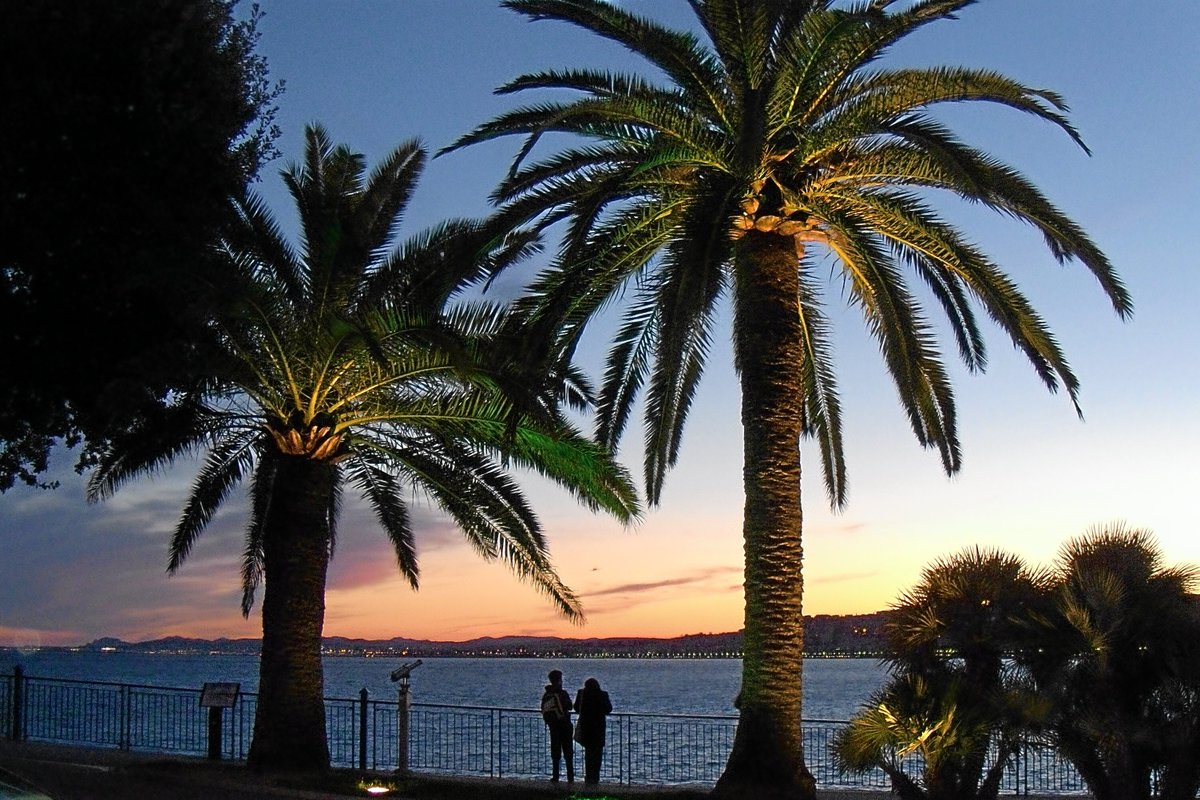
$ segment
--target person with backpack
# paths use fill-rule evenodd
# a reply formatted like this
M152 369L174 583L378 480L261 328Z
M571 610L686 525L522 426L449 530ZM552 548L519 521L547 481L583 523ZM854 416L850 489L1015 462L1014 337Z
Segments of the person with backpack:
M545 688L541 701L541 713L549 731L550 747L553 769L551 781L556 783L560 777L560 761L565 760L567 782L574 782L573 739L573 729L571 719L572 702L570 696L563 688L561 671L556 669L549 672L548 677L550 682Z

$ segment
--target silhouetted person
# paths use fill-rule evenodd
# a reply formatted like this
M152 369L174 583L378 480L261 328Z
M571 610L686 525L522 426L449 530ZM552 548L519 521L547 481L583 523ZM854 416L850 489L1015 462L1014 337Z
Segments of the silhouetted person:
M594 678L588 678L582 689L578 691L574 703L574 708L578 715L578 723L575 738L585 749L585 784L594 785L598 783L603 750L605 742L606 716L612 712L612 706L608 693L602 690L599 681Z
M557 782L560 777L560 761L565 759L567 782L574 782L574 770L571 714L572 706L569 694L562 688L562 671L552 670L548 675L550 683L545 687L540 706L544 720L548 728L553 769L551 780Z

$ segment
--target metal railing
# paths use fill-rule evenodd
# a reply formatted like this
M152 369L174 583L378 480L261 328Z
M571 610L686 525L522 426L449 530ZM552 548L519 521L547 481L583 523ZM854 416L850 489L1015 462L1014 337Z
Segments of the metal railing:
M543 777L550 767L546 729L538 710L411 703L408 714L408 742L399 741L398 701L369 699L365 688L357 699L326 698L326 727L333 765L381 772L396 770L405 751L407 768L418 772L495 777ZM202 756L208 752L208 709L200 707L200 689L28 677L17 671L0 677L0 736L23 740ZM714 784L721 773L733 743L738 718L731 716L618 713L609 716L601 780L629 784ZM1029 745L1006 770L1002 790L1006 794L1082 793L1087 790L1077 772L1048 748ZM858 776L838 772L832 757L832 739L845 721L805 721L804 742L807 763L819 787L889 789L888 777L878 770ZM257 695L243 692L234 707L222 712L220 757L244 761L252 736ZM576 752L576 767L582 772L582 753Z
M508 708L449 706L415 703L411 709L409 767L414 770L500 777L538 777L548 770L548 742L545 724L537 711ZM732 745L737 719L724 716L616 713L608 718L604 759L600 779L618 783L663 784L714 783L719 776ZM576 754L577 765L582 772L582 754Z

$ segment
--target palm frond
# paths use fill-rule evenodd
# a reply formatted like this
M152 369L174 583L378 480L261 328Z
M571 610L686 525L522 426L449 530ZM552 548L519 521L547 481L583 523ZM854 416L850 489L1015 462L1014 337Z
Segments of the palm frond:
M562 614L571 620L582 621L582 609L576 596L561 580L550 563L542 530L521 492L504 469L475 453L444 440L438 441L427 439L403 443L404 465L420 486L455 522L479 555L487 559L501 559L520 578L529 582L552 600Z
M654 368L647 387L645 473L645 488L648 501L655 504L659 501L666 474L676 463L689 410L696 393L711 344L718 303L727 287L724 270L712 268L721 262L710 255L714 245L707 231L693 229L695 236L678 236L664 255L663 278L656 287L654 303L658 310L655 326Z
M595 443L563 423L556 431L545 431L530 427L519 428L509 456L514 463L536 472L558 483L574 495L579 502L594 510L603 510L626 525L640 517L639 503L627 471L613 459L607 449Z
M651 368L652 355L657 349L657 330L660 311L654 302L656 293L642 290L636 303L632 304L626 314L623 324L614 335L613 343L607 359L604 378L597 404L596 439L603 445L615 451L633 410L634 401L642 387L647 373Z
M419 570L414 535L408 510L403 498L403 491L395 476L368 461L361 456L355 456L348 461L346 467L348 480L358 487L375 512L377 518L393 546L400 572L414 590L419 588Z
M1076 259L1095 276L1120 317L1125 318L1132 312L1132 300L1108 259L1082 229L1054 206L1036 186L1018 172L1001 163L959 143L938 125L922 119L909 119L891 126L892 132L924 148L935 148L943 159L952 158L959 172L971 175L971 189L962 193L964 197L984 203L993 208L1030 224L1040 231L1053 255L1061 262ZM944 187L957 191L961 185L947 183Z
M724 83L721 67L718 61L708 54L692 34L668 29L647 18L633 14L605 0L507 0L502 5L523 14L533 20L551 20L570 23L615 42L641 56L668 75L673 82L696 96L707 111L718 112L724 105L723 97L713 91Z
M827 495L833 508L842 508L847 501L848 489L842 430L841 402L838 393L828 320L822 308L817 287L808 279L807 270L802 270L799 278L800 294L798 302L804 357L802 364L802 381L805 401L802 432L817 441L822 460L822 470Z
M365 282L360 303L364 306L392 305L431 315L441 313L453 296L539 251L540 245L536 231L504 230L492 221L450 220L410 238L394 249Z
M898 397L908 416L914 434L922 446L938 448L946 474L954 474L961 465L954 399L949 379L941 360L932 330L920 314L919 305L907 290L903 279L888 256L873 240L869 226L826 207L820 214L831 221L830 242L850 280L851 292L860 306L869 329L880 345L881 352L898 392Z
M195 398L187 397L163 409L152 418L143 420L135 426L112 437L110 444L99 456L95 470L89 478L87 486L87 497L91 503L110 497L121 485L139 475L156 472L170 466L178 458L192 452L203 443L219 423L216 415Z
M403 215L424 167L425 153L419 141L414 139L399 144L373 168L360 195L355 198L353 213L356 251L349 254L363 266L369 266L382 255L391 239L395 236Z
M222 241L221 248L231 263L246 265L242 271L248 280L271 285L294 308L304 307L306 283L302 267L294 251L284 238L278 224L261 198L252 194L237 204L240 225L230 227Z
M254 466L265 434L247 432L242 435L227 435L220 438L210 449L193 483L190 494L170 542L168 573L175 573L189 554L196 539L206 527L231 490L239 483Z
M263 579L265 560L264 549L266 524L273 500L278 463L269 451L259 461L249 487L250 515L245 536L241 574L242 578L242 591L241 610L244 617L248 617L253 607L256 592Z
M829 193L859 217L868 221L895 252L897 258L910 266L924 281L940 304L959 347L959 353L967 369L981 372L987 365L986 347L963 286L973 287L978 272L985 272L990 279L994 274L986 257L975 248L961 240L957 231L941 222L934 212L912 195L880 191L869 193L844 193L835 191Z

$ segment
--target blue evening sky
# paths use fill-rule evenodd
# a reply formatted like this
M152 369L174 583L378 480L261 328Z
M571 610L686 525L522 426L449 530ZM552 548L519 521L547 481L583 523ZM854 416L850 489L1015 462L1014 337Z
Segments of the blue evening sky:
M1076 265L1059 266L1030 230L947 197L938 200L1015 277L1053 327L1082 383L1083 422L1063 395L1050 395L998 331L987 327L991 364L983 376L954 368L965 459L963 473L950 480L913 438L873 344L853 310L835 314L851 490L846 511L829 512L814 451L805 452L807 613L865 612L883 608L932 561L968 546L1002 547L1047 564L1065 539L1119 519L1155 532L1169 563L1200 563L1200 517L1193 496L1200 474L1197 408L1200 280L1192 239L1200 228L1198 127L1200 14L1192 0L983 0L952 21L927 28L893 52L897 62L983 65L1064 95L1093 155L1089 158L1056 129L1011 111L958 108L944 115L967 139L1016 164L1092 234L1115 264L1135 297L1134 319L1120 323L1090 276ZM562 622L543 599L496 564L483 564L429 508L420 505L423 586L415 595L397 577L388 545L362 506L347 502L328 595L327 634L462 639L484 634L669 635L740 628L740 434L737 387L726 338L716 347L662 503L631 531L587 513L554 488L528 480L563 578L582 595L590 620L579 629ZM267 167L258 188L288 232L296 231L291 202L276 174L302 153L303 125L314 121L373 162L401 141L418 136L432 152L522 99L492 95L491 89L525 71L574 65L636 70L642 65L614 46L553 23L530 23L488 0L265 0L259 51L287 89L280 102L283 159ZM165 577L167 539L183 502L192 467L186 464L91 507L65 453L55 465L64 486L55 492L16 489L0 498L0 644L76 643L107 634L134 640L169 634L257 636L260 622L238 615L238 566L244 509L239 499L220 514L177 576ZM430 162L403 226L406 236L446 218L485 214L488 195L519 145L514 139L459 151ZM625 6L676 25L688 24L683 0L625 0ZM609 327L599 324L581 351L581 366L597 376ZM640 476L639 430L632 425L620 458ZM515 277L499 286L501 293L519 289Z

